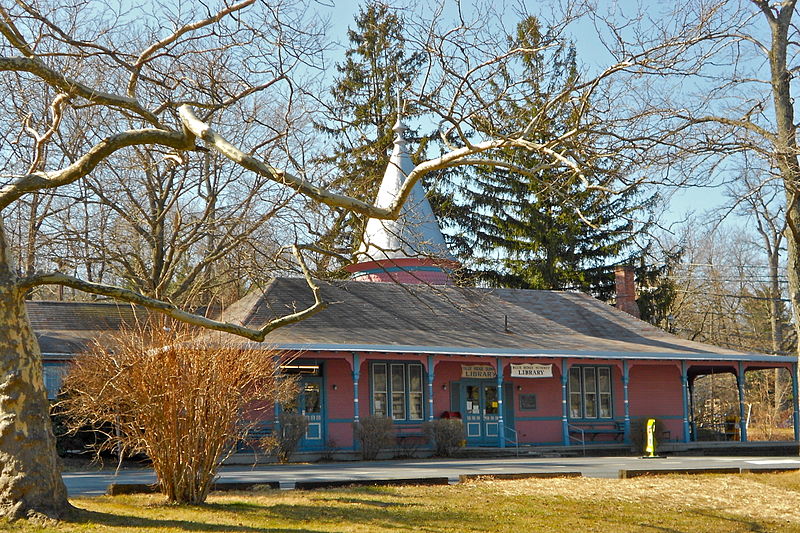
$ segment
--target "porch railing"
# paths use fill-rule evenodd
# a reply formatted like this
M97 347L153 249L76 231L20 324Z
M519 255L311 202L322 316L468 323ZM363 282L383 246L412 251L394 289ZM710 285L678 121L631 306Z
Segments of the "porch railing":
M518 434L516 430L510 427L505 426L504 428L506 433L504 437L505 442L510 443L514 445L516 449L516 455L519 456L519 443ZM511 433L511 438L506 434Z
M575 441L580 443L582 448L582 452L584 456L586 455L585 440L585 432L583 428L574 425L568 424L568 428L569 438L570 442Z

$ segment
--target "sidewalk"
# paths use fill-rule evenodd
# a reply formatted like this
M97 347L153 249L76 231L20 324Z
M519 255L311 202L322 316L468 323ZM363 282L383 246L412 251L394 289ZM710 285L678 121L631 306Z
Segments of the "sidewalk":
M390 461L365 461L301 464L241 466L225 466L220 470L219 483L253 483L266 484L277 481L282 489L291 489L300 482L383 480L445 477L456 483L461 475L506 475L532 473L579 473L585 477L618 478L621 470L694 470L717 469L800 469L800 456L767 456L729 457L670 457L659 459L644 459L636 457L527 458L465 459L425 459ZM155 477L151 469L127 469L116 473L112 470L68 472L63 475L70 497L103 495L110 483L155 483Z

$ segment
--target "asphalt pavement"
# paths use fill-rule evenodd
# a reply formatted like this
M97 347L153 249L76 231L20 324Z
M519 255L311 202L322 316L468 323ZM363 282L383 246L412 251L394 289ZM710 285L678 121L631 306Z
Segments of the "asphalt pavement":
M711 457L671 456L665 458L645 459L638 457L603 457L557 458L525 457L486 459L426 459L379 461L334 462L299 464L266 464L250 466L225 466L220 469L218 482L260 483L279 482L282 489L292 489L298 481L351 481L445 477L456 483L461 475L479 475L580 472L585 477L618 478L621 470L663 470L684 469L695 470L721 468L771 469L800 468L800 456ZM63 475L70 497L104 495L110 483L155 483L155 475L151 469L128 468L123 470L103 470L67 472Z

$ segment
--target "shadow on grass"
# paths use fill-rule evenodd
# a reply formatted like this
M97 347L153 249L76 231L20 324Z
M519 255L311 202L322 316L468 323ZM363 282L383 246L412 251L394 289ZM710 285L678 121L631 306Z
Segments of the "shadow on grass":
M370 525L390 529L410 530L424 526L436 531L436 523L447 524L456 529L468 518L463 511L454 511L410 509L404 504L400 504L345 498L328 500L329 505L323 506L296 504L280 504L270 506L269 512L278 519L299 522L315 520L321 523L330 523ZM387 509L390 505L394 509Z
M320 531L310 529L264 528L241 525L213 523L185 520L157 519L92 511L76 508L65 522L76 524L96 525L102 527L126 527L164 529L173 529L186 531L209 532L238 532L301 533L321 533ZM236 511L236 509L231 509L228 505L230 511Z
M771 527L771 524L768 526L763 523L756 522L743 517L733 517L729 515L722 515L714 513L701 511L693 511L693 514L716 520L729 522L741 525L747 528L746 531L758 532L756 533L775 531L772 529L768 529L765 527Z
M756 533L765 533L775 531L774 529L767 529L768 525L743 518L739 518L695 510L688 513L717 522L726 522L730 523L730 528L717 523L718 531L748 531ZM690 530L685 528L681 529L644 522L641 522L636 525L655 531L666 533L691 533L696 530L690 526Z

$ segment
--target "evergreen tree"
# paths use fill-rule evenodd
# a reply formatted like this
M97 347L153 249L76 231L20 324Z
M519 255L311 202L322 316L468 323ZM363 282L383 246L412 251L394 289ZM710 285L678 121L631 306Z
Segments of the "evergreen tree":
M422 53L408 53L405 48L402 17L386 3L370 0L360 10L355 21L355 28L347 30L351 47L346 52L344 62L336 66L339 74L331 91L330 117L326 124L315 124L319 130L331 136L336 143L332 155L322 160L335 166L335 177L330 185L349 195L371 202L375 200L393 143L392 127L398 117L397 94L409 86L421 63ZM348 250L360 240L365 220L344 212L337 215L328 232L320 241L323 246ZM414 115L414 110L407 105L403 111L405 116Z
M648 225L651 198L643 198L635 187L615 196L589 187L570 168L549 166L537 155L526 155L524 161L508 152L497 155L521 167L541 170L525 175L504 170L475 170L444 173L430 183L436 190L432 200L455 252L480 283L501 287L544 289L578 288L606 298L613 293L613 270L608 263L632 262L636 257L634 240ZM526 92L524 105L500 104L487 120L505 123L508 132L521 131L535 114L546 113L546 127L530 133L529 140L539 143L550 143L575 127L578 119L577 106L584 104L557 96L577 80L576 53L573 45L565 42L560 48L540 50L540 44L547 41L536 19L532 17L520 23L511 41L519 47L532 51L524 56L519 73L505 72L506 76L524 76L520 89ZM590 133L558 142L580 155L585 164L584 175L591 184L609 183L620 170L601 153Z

